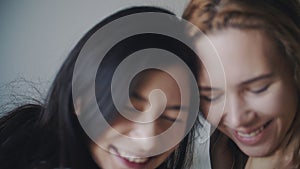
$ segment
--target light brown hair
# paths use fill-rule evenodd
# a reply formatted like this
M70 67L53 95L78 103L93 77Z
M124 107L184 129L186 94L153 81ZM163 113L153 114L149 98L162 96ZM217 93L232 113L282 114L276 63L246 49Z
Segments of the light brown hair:
M207 34L227 28L233 28L245 30L259 30L266 33L276 45L276 49L290 62L294 72L294 76L298 87L298 91L300 91L300 0L191 0L183 14L183 18L195 25L203 32Z
M287 61L294 72L294 78L298 88L298 93L300 93L300 0L191 0L184 12L183 19L187 20L199 28L204 34L212 34L217 31L223 30L227 28L231 28L243 30L256 30L261 31L267 35L275 44L274 49L278 50L283 58ZM228 146L232 148L234 155L234 163L233 168L244 168L247 158L236 146L232 141L229 141ZM214 137L221 137L220 131L215 133ZM193 31L189 32L195 37L197 31Z

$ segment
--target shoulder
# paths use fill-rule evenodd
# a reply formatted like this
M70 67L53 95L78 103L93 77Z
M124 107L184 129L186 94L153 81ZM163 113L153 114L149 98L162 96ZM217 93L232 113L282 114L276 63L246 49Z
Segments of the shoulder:
M39 121L41 113L43 110L43 106L39 105L28 104L17 108L7 113L0 118L0 162L3 168L26 168L30 166L34 162L38 160L38 152L40 151L42 143L40 141L45 133L44 134L39 126Z

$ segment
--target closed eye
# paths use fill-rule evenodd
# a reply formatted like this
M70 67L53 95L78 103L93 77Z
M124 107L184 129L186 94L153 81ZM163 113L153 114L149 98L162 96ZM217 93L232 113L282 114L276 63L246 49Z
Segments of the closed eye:
M167 115L162 114L160 117L163 121L164 120L174 123L172 122L176 122L179 123L184 122L182 119L171 117Z
M173 118L166 115L161 115L160 118L171 122L175 122L176 120L176 118Z
M262 93L268 89L270 85L269 83L268 85L266 85L260 88L256 89L250 89L250 93L251 92L255 94L259 94Z
M211 97L204 95L200 95L200 98L206 101L211 102L218 100L222 95L212 96Z
M199 86L199 91L200 99L203 99L204 101L211 102L215 101L222 97L224 94L224 92L218 88L202 86Z

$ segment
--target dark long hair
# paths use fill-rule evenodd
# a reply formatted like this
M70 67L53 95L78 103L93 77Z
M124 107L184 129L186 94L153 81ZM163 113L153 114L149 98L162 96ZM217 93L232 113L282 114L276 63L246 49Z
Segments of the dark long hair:
M99 168L95 163L91 157L88 145L91 140L89 138L83 130L76 115L72 95L72 81L75 64L78 57L84 46L89 39L95 32L107 24L119 18L132 14L144 12L159 12L174 15L170 11L155 7L133 7L115 13L96 25L83 36L73 49L61 67L51 87L45 103L36 105L30 104L19 107L10 112L0 119L0 162L1 168L57 168L62 167L76 169L87 169ZM110 121L114 119L115 114L111 112L117 112L112 100L110 86L113 74L118 64L128 56L138 50L149 48L158 48L167 50L179 56L189 67L196 78L198 70L197 56L185 45L177 40L161 35L148 33L128 38L114 46L105 56L99 70L95 81L96 87L96 96L99 103L99 108L103 110L104 117ZM187 168L192 158L194 127L184 139L183 139L178 148L159 168L175 168L173 169Z

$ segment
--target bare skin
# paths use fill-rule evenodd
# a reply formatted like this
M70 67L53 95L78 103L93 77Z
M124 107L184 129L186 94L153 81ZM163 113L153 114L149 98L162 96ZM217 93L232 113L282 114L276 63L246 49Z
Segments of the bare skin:
M240 150L250 157L247 163L246 169L255 168L299 168L299 145L300 141L299 126L299 117L298 106L299 102L297 85L296 85L291 67L275 48L273 43L265 33L256 30L246 31L230 28L224 30L208 35L208 36L218 52L222 63L224 67L224 74L220 74L209 70L214 70L216 65L210 63L216 63L210 60L210 52L204 48L199 50L206 63L203 63L210 74L202 70L199 83L200 93L202 100L201 107L207 119L223 133L236 143ZM228 164L228 151L220 152L222 149L217 152L222 154L218 162L213 158L211 162ZM210 111L217 107L225 105L223 111ZM208 46L208 42L200 40L199 44ZM225 74L226 85L222 78Z

